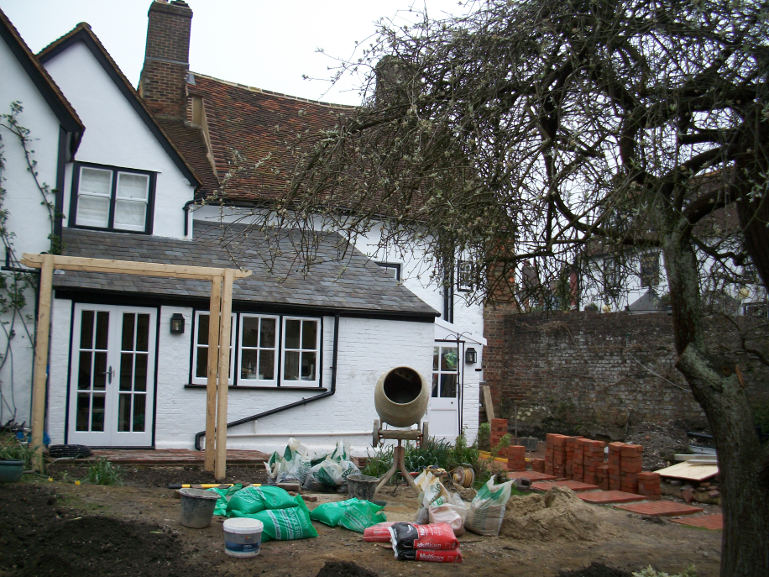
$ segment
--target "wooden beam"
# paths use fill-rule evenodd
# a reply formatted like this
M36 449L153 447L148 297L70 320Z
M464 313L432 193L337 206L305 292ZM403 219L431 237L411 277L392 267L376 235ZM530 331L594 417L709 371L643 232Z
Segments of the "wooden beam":
M494 418L495 418L492 397L489 385L482 385L481 387L483 394L484 406L488 422L491 423Z
M225 270L230 270L233 274L233 278L240 279L250 276L252 272L232 269L141 262L74 257L54 255L54 269L76 271L124 274L205 280L218 276L222 276ZM42 268L43 258L48 255L29 254L25 253L22 257L22 264L34 268Z
M224 480L226 472L226 450L228 395L229 365L229 350L231 326L232 294L234 271L226 268L223 278L220 321L220 336L219 359L217 418L216 445L215 479L220 482Z
M52 282L54 255L42 255L39 294L38 315L35 336L35 349L32 418L32 430L31 445L34 451L33 467L37 472L42 472L44 468L43 457L43 442L45 422L46 387L49 344L50 316L51 308Z
M208 354L207 359L207 384L206 407L206 425L205 448L204 470L214 472L216 441L215 437L216 431L217 378L219 353L219 342L221 291L222 277L218 276L212 279L209 312Z

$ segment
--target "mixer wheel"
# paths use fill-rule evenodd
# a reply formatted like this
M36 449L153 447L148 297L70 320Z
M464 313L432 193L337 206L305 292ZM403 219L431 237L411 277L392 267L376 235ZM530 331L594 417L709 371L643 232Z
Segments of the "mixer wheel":
M374 420L373 433L373 446L375 447L379 445L380 441L380 422L378 419Z

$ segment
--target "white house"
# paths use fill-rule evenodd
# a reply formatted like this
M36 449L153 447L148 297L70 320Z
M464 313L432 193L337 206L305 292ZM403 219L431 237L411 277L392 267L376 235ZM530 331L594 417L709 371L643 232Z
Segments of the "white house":
M200 203L218 189L232 153L274 155L276 165L287 164L276 125L321 128L333 106L247 88L189 72L187 62L192 11L183 1L151 3L145 66L137 95L87 24L82 24L44 49L37 58L87 127L76 154L55 165L64 255L232 268L234 259L254 274L234 284L228 448L281 449L292 435L311 447L329 447L342 437L360 452L370 445L374 411L373 388L380 374L396 366L410 366L435 383L428 414L431 433L452 439L464 428L472 441L477 430L482 324L480 307L463 307L461 299L443 294L406 276L417 254L377 261L356 250L339 259L345 240L334 231L319 232L320 263L303 276L293 267L291 233L281 240L282 255L271 269L265 261L268 238L245 236L243 225L221 226L283 182L275 171L243 175L222 207ZM209 282L59 271L54 276L46 429L53 443L78 443L98 447L187 448L203 444ZM33 218L23 235L47 238L50 226L44 218ZM171 331L171 320L182 318L183 332ZM23 250L37 253L48 247L29 244ZM470 348L478 353L474 363L465 363ZM29 381L18 392L29 398Z

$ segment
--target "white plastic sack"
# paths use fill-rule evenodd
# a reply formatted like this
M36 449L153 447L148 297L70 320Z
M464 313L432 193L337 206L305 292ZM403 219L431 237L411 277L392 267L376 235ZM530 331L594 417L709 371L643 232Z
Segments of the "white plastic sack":
M450 495L448 502L441 497L432 502L427 508L429 523L446 523L450 525L454 531L455 535L459 536L465 533L464 525L468 512L467 506L458 494L454 493Z
M496 485L491 478L478 492L470 505L464 525L466 530L482 535L498 535L504 520L505 506L511 495L513 480Z

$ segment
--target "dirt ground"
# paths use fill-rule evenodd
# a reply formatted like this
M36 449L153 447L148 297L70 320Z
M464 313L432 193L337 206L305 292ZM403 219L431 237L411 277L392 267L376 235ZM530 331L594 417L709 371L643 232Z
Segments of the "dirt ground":
M498 576L512 575L544 577L560 575L612 577L626 576L651 564L658 570L677 573L694 563L701 577L718 575L722 533L694 529L657 519L651 520L607 507L588 505L565 494L552 499L550 508L543 504L546 498L512 497L500 537L482 537L468 532L459 538L464 562L458 565L397 561L388 545L364 542L360 534L314 522L319 535L316 539L265 543L258 558L238 559L224 555L222 519L217 517L207 529L190 529L180 525L180 503L167 483L207 481L197 467L124 468L125 487L74 484L74 480L84 475L83 469L58 467L52 482L40 477L1 487L0 494L0 576L64 576L77 574L143 576L210 576L271 575L337 577L367 576L450 575ZM416 497L404 486L379 492L377 499L385 501L388 521L412 521L417 510ZM240 467L228 470L229 480L259 482L264 478L260 470ZM309 494L318 501L307 503L310 510L322 502L347 498L336 494Z

